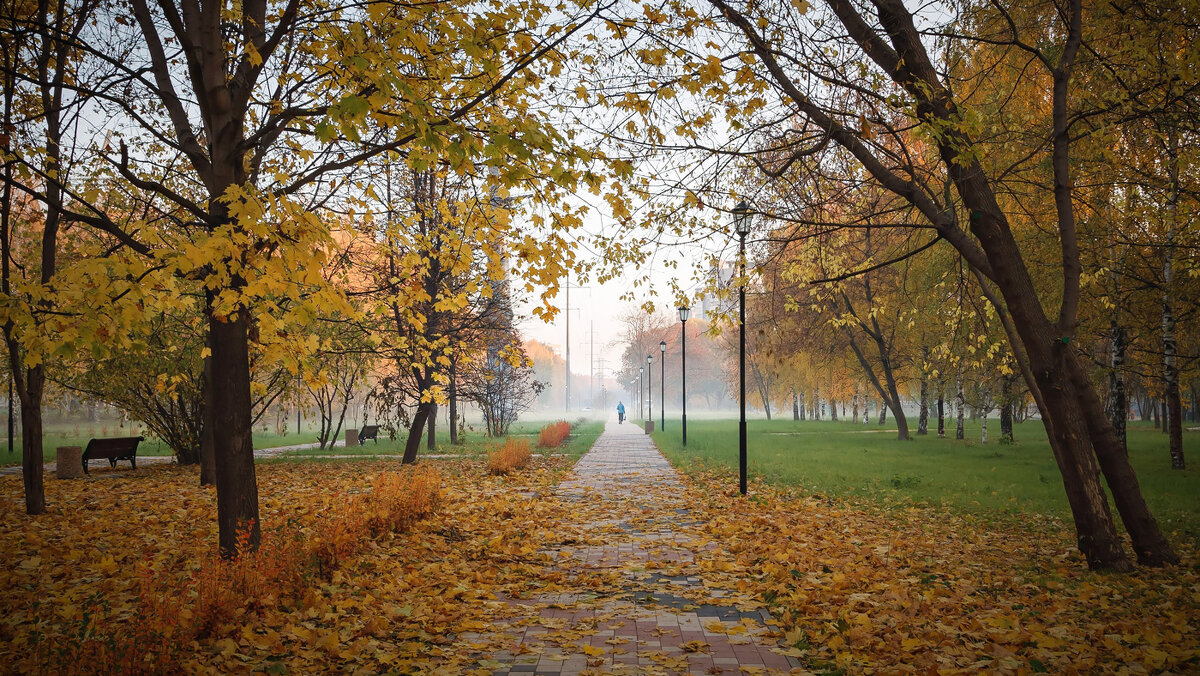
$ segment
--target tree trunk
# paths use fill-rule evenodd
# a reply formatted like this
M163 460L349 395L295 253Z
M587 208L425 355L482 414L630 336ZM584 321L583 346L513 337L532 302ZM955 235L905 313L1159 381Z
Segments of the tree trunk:
M879 413L878 424L881 425L885 424L887 416L888 407L885 402L881 401L879 408ZM907 435L899 437L902 439L906 439Z
M242 308L235 315L227 317L212 316L209 321L213 386L213 396L208 404L212 410L220 553L223 557L234 558L242 547L251 551L256 550L261 540L257 487L253 454L251 381L249 360L248 311Z
M928 435L928 419L929 415L928 398L928 377L926 361L928 358L928 350L923 348L924 358L922 364L920 382L920 394L919 413L917 435Z
M1004 376L1002 380L1000 415L1000 439L1001 443L1012 443L1014 440L1013 429L1013 409L1014 405L1012 391L1012 379L1008 376Z
M1165 396L1159 403L1159 418L1161 421L1161 426L1160 428L1164 435L1169 433L1168 406Z
M800 391L798 394L799 400L798 406L799 410L799 421L806 421L806 413L807 411L804 399L804 392Z
M1124 328L1119 324L1115 316L1110 322L1110 360L1108 378L1108 416L1123 446L1127 445L1127 425L1128 403L1122 370L1124 366L1126 350L1126 337Z
M859 419L859 396L856 388L855 392L852 396L852 405L851 422L857 423Z
M215 407L211 404L213 389L213 380L212 359L211 354L203 360L201 431L200 440L200 486L216 485L216 476L215 425L212 416ZM213 342L209 339L205 341L211 352Z
M402 464L410 464L415 463L425 427L426 422L430 414L430 408L431 404L427 402L421 402L418 406L410 425L409 432L406 442L405 449L402 459Z
M964 421L965 410L965 401L962 378L962 369L960 364L958 369L956 381L956 396L955 400L956 416L956 439L961 440L965 439Z
M793 407L792 405L793 419L795 421L801 421L800 410L797 393L795 388L793 386L792 390L793 398Z
M1169 450L1172 469L1181 470L1186 468L1182 440L1182 411L1177 360L1177 347L1175 331L1176 321L1173 298L1175 273L1174 269L1177 208L1179 187L1178 136L1172 128L1167 139L1167 171L1169 179L1169 190L1166 214L1167 226L1163 270L1162 315L1165 404L1164 427L1169 433Z
M820 401L820 388L818 384L814 388L812 408L812 415L813 419L818 421L821 420Z
M451 357L449 368L448 398L449 436L451 445L459 445L461 441L458 434L458 420L456 378L456 357Z
M20 404L22 447L22 473L25 497L26 513L32 515L43 514L46 510L44 491L44 466L42 404L44 393L44 368L40 365L26 370L24 377L24 387L20 393Z
M939 438L945 438L945 422L944 399L939 389L936 407L937 413L937 434Z
M838 409L837 411L838 401L830 399L830 403L831 417L831 421L838 421Z

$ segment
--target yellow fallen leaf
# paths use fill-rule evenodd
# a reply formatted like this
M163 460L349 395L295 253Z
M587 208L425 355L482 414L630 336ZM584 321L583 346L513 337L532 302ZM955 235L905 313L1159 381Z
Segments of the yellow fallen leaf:
M589 645L584 645L582 648L584 653L589 656L593 657L603 655L605 652L603 648L593 646Z

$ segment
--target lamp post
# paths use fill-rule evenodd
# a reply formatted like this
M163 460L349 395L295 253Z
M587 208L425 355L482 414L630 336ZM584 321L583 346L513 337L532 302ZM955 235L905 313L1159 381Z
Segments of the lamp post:
M652 371L651 367L652 363L652 355L648 354L646 357L647 369L647 419L653 422L652 405Z
M734 226L739 239L740 282L739 287L739 369L740 391L739 450L739 489L742 496L747 494L747 448L746 415L745 360L746 351L745 330L745 240L750 230L751 220L750 209L743 199L733 209Z
M686 447L687 438L686 433L686 322L690 315L690 307L678 307L681 324L681 388L682 410L681 420L682 424L682 445Z
M660 425L660 430L665 430L665 357L666 345L665 340L660 340L660 416L661 420Z

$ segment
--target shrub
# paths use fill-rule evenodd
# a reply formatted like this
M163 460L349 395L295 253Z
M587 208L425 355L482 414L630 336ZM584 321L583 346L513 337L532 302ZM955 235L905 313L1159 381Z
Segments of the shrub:
M530 443L526 440L515 440L509 437L503 445L490 451L488 457L488 464L490 473L496 475L505 475L515 470L523 469L531 459Z
M389 532L402 532L432 513L440 501L440 476L435 469L421 469L389 473L377 477L368 492L337 496L329 502L335 506L304 523L293 522L265 532L259 549L232 560L221 560L215 553L194 565L185 581L145 564L138 573L139 594L133 622L116 633L100 619L110 615L101 594L93 597L79 613L76 634L56 644L43 640L36 647L35 663L46 666L49 673L177 673L194 640L210 635L222 625L276 605L281 597L299 597L317 579L329 579L339 564L359 551L369 540Z
M558 421L547 425L540 431L538 439L538 447L543 448L558 448L569 435L570 431L570 424L566 421Z

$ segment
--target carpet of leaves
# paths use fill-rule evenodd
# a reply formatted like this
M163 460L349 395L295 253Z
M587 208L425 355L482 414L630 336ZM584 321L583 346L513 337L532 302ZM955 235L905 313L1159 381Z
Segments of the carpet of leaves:
M700 576L705 589L730 590L729 603L770 606L791 654L813 671L878 672L1183 672L1200 670L1200 558L1193 543L1180 543L1184 565L1123 575L1090 573L1074 549L1069 529L1051 519L1004 525L927 510L861 507L753 484L751 500L728 494L729 476L691 474L687 495L663 496L686 501L694 524L679 527L695 557L683 563L664 555L644 571ZM616 593L624 585L619 571L574 572L563 551L619 543L628 527L601 527L612 504L562 501L552 490L569 469L565 458L536 456L528 468L507 476L491 476L483 459L438 461L442 487L438 510L404 530L368 538L351 554L289 593L253 593L169 657L184 672L491 673L495 651L519 652L501 628L539 621L511 600ZM20 477L0 477L0 547L6 562L0 575L0 670L28 673L62 671L54 656L86 632L116 635L145 621L146 587L173 588L186 597L197 583L197 565L215 549L215 496L190 468L150 467L116 477L46 483L50 514L30 519L20 511ZM258 467L265 534L344 508L347 499L397 467L394 461L271 464ZM644 507L622 520L661 520L664 516ZM561 648L566 653L587 632L574 628Z

